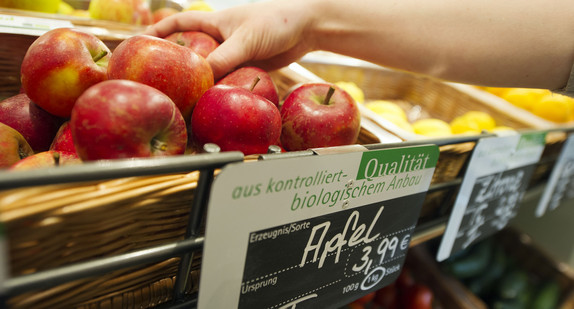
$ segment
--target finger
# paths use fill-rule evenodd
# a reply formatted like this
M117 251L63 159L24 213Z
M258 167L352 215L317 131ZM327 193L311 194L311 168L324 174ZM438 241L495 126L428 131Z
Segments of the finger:
M248 50L244 49L248 46L244 40L242 34L236 33L223 42L215 50L210 53L206 59L212 68L215 79L218 79L252 58Z
M282 68L298 60L307 53L312 50L302 46L299 46L282 53L274 56L267 59L250 61L249 64L250 65L256 66L267 71L270 71Z
M165 37L170 34L175 32L192 31L201 31L206 33L221 41L221 36L219 32L212 22L214 18L209 16L213 12L195 11L191 11L189 12L184 12L175 14L165 18L145 30L144 34L160 37Z

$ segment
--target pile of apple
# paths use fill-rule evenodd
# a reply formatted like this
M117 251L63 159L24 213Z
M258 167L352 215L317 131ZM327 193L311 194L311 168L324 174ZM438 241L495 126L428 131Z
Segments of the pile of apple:
M200 151L206 143L215 143L223 151L242 151L245 155L266 153L271 145L276 145L287 151L354 144L360 131L360 114L357 104L347 92L330 83L310 83L298 85L281 101L276 86L268 72L255 67L242 67L215 82L212 69L204 58L220 44L207 34L199 32L181 32L162 38L140 35L133 36L120 43L113 52L95 35L70 28L62 28L48 31L31 44L24 57L21 67L22 92L0 102L0 168L18 169L80 163L85 161L192 154Z

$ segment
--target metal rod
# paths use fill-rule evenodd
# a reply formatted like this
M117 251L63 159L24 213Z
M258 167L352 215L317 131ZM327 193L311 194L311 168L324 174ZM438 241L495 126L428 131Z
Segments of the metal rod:
M41 185L68 183L109 179L125 177L155 175L191 171L199 169L212 168L216 168L232 162L242 161L245 158L241 152L223 152L215 154L204 154L146 158L130 159L104 160L88 162L78 165L61 166L57 168L49 168L21 171L16 172L6 171L0 172L0 190L14 188Z
M199 176L192 203L187 227L186 231L185 238L189 238L199 236L204 213L207 207L212 183L214 178L214 169L202 169ZM188 252L183 254L179 263L174 289L174 301L184 300L186 288L188 286L189 276L192 267L192 263L194 256L194 252ZM218 153L220 150L219 146L212 144L207 144L203 146L206 153Z
M448 219L446 218L440 218L421 225L417 225L414 232L410 244L410 248L434 238L439 237L444 233Z
M431 184L427 192L429 193L437 191L442 191L442 190L460 186L462 182L462 178L457 178L453 180L446 182L434 184Z
M204 211L207 206L209 193L213 179L213 170L200 171L200 176L197 184L189 221L186 233L186 237L193 237L199 235L201 223L203 217ZM185 291L188 284L188 275L192 266L193 256L193 252L186 252L181 258L178 269L178 274L176 278L174 290L174 298L176 301L185 298Z
M133 252L105 258L101 258L86 262L78 263L62 267L8 279L4 284L6 291L6 295L16 295L30 290L46 288L75 280L98 275L112 271L144 264L152 263L176 256L189 251L198 250L202 248L204 241L204 237L197 237Z

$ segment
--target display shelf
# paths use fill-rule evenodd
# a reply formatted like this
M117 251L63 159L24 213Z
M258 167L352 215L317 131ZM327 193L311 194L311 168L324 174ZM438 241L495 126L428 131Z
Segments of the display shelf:
M100 274L161 261L169 258L187 256L179 266L178 277L189 272L191 255L200 253L205 240L199 231L201 219L206 209L210 185L215 171L230 163L244 161L244 157L241 153L229 152L180 157L152 159L123 160L89 163L82 166L64 167L57 169L32 171L15 174L7 173L0 174L0 189L10 191L36 186L95 181L117 178L178 173L199 170L204 177L199 179L194 201L190 208L193 212L189 218L187 231L183 239L160 245L146 247L142 249L105 257L101 257L27 274L10 277L4 284L5 298L10 298L20 294L71 282L80 279L89 279ZM440 237L444 232L449 213L448 209L444 214L419 223L414 232L410 245L412 247ZM430 140L412 141L395 144L380 144L364 145L366 149L373 150L432 143L439 145L447 145L471 141L490 136L486 134L482 136L470 136ZM197 293L184 293L189 283L179 281L173 288L173 296L158 308L178 308L178 306L193 306L196 302ZM279 160L301 156L314 156L317 152L311 150L294 153L269 154L259 156L259 160ZM428 192L444 190L456 190L462 181L460 177L448 182L432 184ZM553 161L553 157L545 160Z
M20 237L28 230L32 235L47 233L22 245L19 257L25 254L26 261L40 260L33 251L53 253L50 263L29 269L21 265L0 286L0 308L17 298L23 304L36 299L44 299L43 307L49 308L51 299L69 299L94 290L93 302L80 301L85 308L113 302L134 304L134 299L147 296L155 308L196 308L200 283L198 277L205 238L203 232L211 185L218 172L229 164L257 160L266 161L319 156L329 153L356 151L372 151L431 144L441 148L440 159L410 243L411 248L440 238L443 234L475 143L480 139L496 136L488 133L437 138L422 138L403 133L394 135L393 142L376 142L359 145L293 152L264 154L254 158L247 158L237 152L210 153L168 158L117 160L88 163L78 166L13 173L0 173L0 202L4 193L11 198L22 192L36 194L29 213L10 212L10 217L19 219ZM311 54L300 62L322 77L301 69L297 63L282 71L272 72L283 94L296 83L305 81L355 79L362 82L367 95L372 98L403 90L405 85L420 85L407 95L421 99L435 112L449 112L448 117L479 107L493 113L500 121L515 125L518 133L539 132L568 135L574 131L574 127L556 127L546 121L530 117L520 118L524 114L497 101L482 107L484 96L471 86L445 83L428 78L385 69L356 60L340 62L340 57L330 58L320 54ZM4 77L0 78L0 96L7 96L19 92L19 63L25 50L34 40L34 36L2 33L8 43L2 53ZM112 48L124 39L141 31L143 28L83 19L72 19L72 25L97 35ZM560 137L547 141L546 149L528 191L538 190L546 180L558 155L565 137ZM147 209L148 204L178 204L172 209L179 217L169 222L164 215L157 219L156 209ZM81 223L72 226L85 230L61 229L71 239L60 239L54 227L79 219ZM116 236L112 230L128 228L145 230L144 235ZM0 10L0 14L19 16L31 14L10 10ZM73 201L70 207L57 205L58 199L68 199ZM126 286L137 279L139 289L129 290ZM13 230L7 228L4 235L10 242ZM166 228L157 228L156 219L166 223ZM105 290L101 287L107 281L122 287L107 286ZM39 18L60 18L42 14L32 15ZM404 141L396 142L396 136L408 136ZM35 246L44 241L48 244L38 250ZM150 213L132 220L129 216ZM63 258L58 255L59 250L68 252ZM133 271L143 278L129 276ZM112 242L99 245L102 239ZM4 200L9 209L11 201Z

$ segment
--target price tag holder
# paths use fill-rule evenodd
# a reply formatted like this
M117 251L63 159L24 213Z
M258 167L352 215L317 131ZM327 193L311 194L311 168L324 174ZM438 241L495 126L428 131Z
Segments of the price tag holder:
M0 33L19 34L34 36L39 36L51 30L58 28L73 28L74 26L70 21L53 19L40 18L0 14Z
M542 217L547 211L551 211L557 208L562 202L574 198L574 135L570 135L567 139L563 146L552 171L535 212L536 217Z
M535 168L545 147L545 132L484 138L478 141L471 157L444 234L437 253L437 261L443 261L453 254L468 247L473 243L492 235L504 228L512 218L516 216L519 206Z
M201 283L198 301L198 308L326 308L340 306L392 282L398 277L427 191L440 153L436 145L419 146L381 150L233 164L225 166L214 182L208 207L205 244L202 258Z

